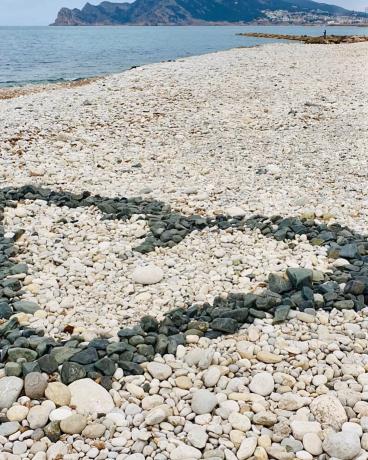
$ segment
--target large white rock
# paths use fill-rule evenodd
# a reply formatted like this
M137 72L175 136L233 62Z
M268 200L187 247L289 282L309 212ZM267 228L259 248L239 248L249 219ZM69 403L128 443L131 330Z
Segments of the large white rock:
M105 414L113 410L115 406L111 395L102 387L89 378L85 378L71 383L68 387L71 394L71 400L70 405L75 407L78 412L83 414L94 413L98 413Z
M137 267L134 271L132 275L133 281L139 284L147 285L159 283L163 278L164 274L161 268L160 268L152 264L147 266Z
M230 217L244 217L246 213L242 208L234 206L235 207L230 207L226 209L225 214Z
M275 383L272 374L268 372L260 372L253 377L251 382L249 386L250 391L259 395L264 396L270 395L273 392Z
M344 408L338 398L331 393L327 393L316 398L311 402L310 409L316 420L322 424L327 425L333 428L337 431L341 429L342 425L347 421L347 416Z
M340 460L350 460L354 458L359 454L361 449L359 436L355 432L349 431L345 431L343 432L333 433L329 433L323 443L323 449L330 457L334 457Z
M148 363L147 368L148 372L150 373L152 377L162 381L163 380L165 380L171 376L172 372L172 371L171 367L166 364L161 363L153 361Z
M309 399L307 398L291 392L289 392L281 395L281 397L279 401L279 409L291 411L294 411L299 409L305 405L309 402Z
M231 425L233 429L245 432L249 431L251 427L251 423L249 418L245 415L237 412L235 412L229 415L228 421Z
M202 389L196 391L193 393L191 406L193 411L198 415L211 413L214 408L216 407L217 403L217 399L214 394L207 390Z
M0 379L0 410L6 408L10 408L17 399L23 387L23 380L17 377L13 376L5 377Z
M255 437L251 437L249 438L245 438L242 442L238 450L237 454L237 458L240 460L245 460L251 457L253 454L257 446L257 438Z
M170 459L173 460L197 460L201 459L202 456L201 451L193 447L185 445L182 445L172 450L170 454Z
M321 439L317 433L306 433L303 437L303 443L304 449L312 455L317 456L321 455L323 452L322 444L322 440Z
M199 449L204 448L206 444L208 439L208 435L205 428L199 425L194 425L189 431L187 437L192 446Z
M162 405L155 407L148 412L145 418L145 423L148 425L155 425L160 423L167 419L171 414L172 416L172 410L168 405L162 404Z
M297 421L293 421L290 425L294 438L298 440L302 440L305 434L310 433L314 433L319 434L322 430L321 424L319 422L309 421L301 421L295 420Z

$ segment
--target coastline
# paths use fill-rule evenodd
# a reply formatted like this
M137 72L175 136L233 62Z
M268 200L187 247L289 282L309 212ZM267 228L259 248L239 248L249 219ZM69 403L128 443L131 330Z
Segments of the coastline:
M10 87L6 87L0 88L0 100L6 100L28 95L38 93L45 91L50 91L62 89L67 89L76 88L87 85L99 79L105 78L102 76L95 76L97 77L82 78L77 80L73 80L57 83L28 84L21 86Z
M367 85L361 75L368 75L367 42L342 46L273 43L146 65L69 88L59 87L0 101L0 262L5 278L0 287L7 302L0 302L0 331L6 364L0 364L0 460L11 460L25 454L36 460L77 460L81 458L128 460L176 460L274 458L309 460L322 457L344 458L346 444L357 458L368 446L367 362L368 328L365 300L368 242L355 232L367 233L368 199Z

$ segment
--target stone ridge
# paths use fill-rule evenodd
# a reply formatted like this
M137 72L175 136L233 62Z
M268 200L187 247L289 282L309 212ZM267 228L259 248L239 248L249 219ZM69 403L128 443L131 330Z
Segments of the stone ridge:
M178 243L193 230L213 226L223 229L230 227L243 228L247 227L278 240L292 240L298 235L305 235L313 245L327 245L329 258L335 259L331 273L322 273L303 268L289 268L285 274L270 274L268 281L268 288L258 295L253 294L231 293L225 298L218 296L213 303L195 304L171 310L161 322L150 316L143 317L137 325L131 328L122 328L118 333L118 343L101 338L85 344L82 337L72 336L69 340L59 341L44 337L44 331L19 326L14 312L34 313L39 307L35 304L21 300L21 283L14 275L27 272L27 265L13 263L16 252L16 241L23 232L18 232L11 238L6 238L4 228L0 225L0 324L0 361L8 376L26 376L29 372L40 371L50 374L60 372L61 381L67 384L87 376L98 381L107 388L111 387L113 375L118 367L126 374L140 375L144 372L140 364L153 360L155 354L175 354L177 347L186 343L186 336L203 336L214 339L224 334L233 334L246 323L252 323L255 318L264 318L273 315L275 324L287 320L292 309L300 311L301 318L306 321L320 309L328 311L349 309L359 311L366 306L368 299L368 238L338 224L324 225L307 218L291 218L255 216L249 219L220 216L216 218L195 216L189 217L170 212L170 208L162 202L137 198L106 198L99 196L92 196L87 192L77 195L66 192L57 192L30 185L18 188L5 188L0 191L0 222L2 221L4 208L8 206L16 206L17 201L41 199L58 206L76 207L95 206L109 219L127 219L134 214L141 214L146 218L153 233L143 243L145 250L154 250L157 245L171 247ZM161 236L186 222L178 239L176 231L168 234L163 241ZM163 229L157 234L157 228Z
M124 24L147 25L189 25L205 23L238 23L251 21L264 16L263 10L283 10L303 13L313 11L317 11L332 15L341 14L350 14L347 10L337 6L320 3L309 0L295 0L291 2L287 0L240 0L236 2L229 2L225 0L180 0L136 0L132 3L123 3L103 2L97 5L86 4L81 10L64 8L60 10L56 19L52 25L60 26L71 25L119 25Z

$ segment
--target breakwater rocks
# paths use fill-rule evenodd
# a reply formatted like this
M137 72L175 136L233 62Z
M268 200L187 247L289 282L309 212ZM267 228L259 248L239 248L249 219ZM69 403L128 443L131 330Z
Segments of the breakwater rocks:
M278 39L282 40L297 41L302 42L306 44L333 44L356 43L364 42L368 41L368 36L342 35L327 35L326 37L322 36L293 35L283 34L276 34L257 32L250 32L248 33L239 33L238 35L242 36L262 38Z

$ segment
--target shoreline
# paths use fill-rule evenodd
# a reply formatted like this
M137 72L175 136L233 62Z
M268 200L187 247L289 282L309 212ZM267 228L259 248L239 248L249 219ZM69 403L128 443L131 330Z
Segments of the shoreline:
M4 87L0 88L0 100L7 100L19 97L42 92L46 91L50 91L62 89L69 89L81 87L87 85L96 81L104 78L104 76L94 76L96 77L82 78L77 80L73 80L57 83L41 83L27 84L20 86L8 87Z
M173 60L169 60L167 61L159 61L151 63L144 63L122 70L115 72L87 77L82 77L61 82L26 83L18 86L8 86L0 87L0 100L6 100L30 94L51 90L57 90L63 88L72 88L87 85L99 79L103 79L110 76L126 72L137 67L153 64L157 64L161 62L169 62ZM277 38L287 40L286 36L290 36L289 41L295 40L294 35L285 35L281 37L277 34L260 33L256 32L251 32L249 33L238 33L235 35L240 35L263 38ZM225 51L238 48L244 48L261 47L265 45L265 42L250 46L242 46L220 50L210 52L209 54ZM326 25L320 24L312 25L304 24L297 27L319 28ZM184 59L196 56L200 56L204 54L194 54L181 57L177 57L176 60L180 59ZM285 26L285 24L281 24L259 25L254 26L265 27L274 26L281 27ZM335 25L329 25L330 27L347 27L344 25ZM361 26L355 25L347 25L350 27L354 27L358 28ZM125 27L127 26L117 25L113 27ZM95 26L98 27L112 27L110 26ZM245 26L249 26L253 24L245 24ZM208 26L209 27L216 27L216 25ZM187 26L177 26L180 27L189 27ZM233 24L229 24L229 26L233 26ZM46 26L38 26L42 27Z
M368 247L366 190L368 185L367 130L368 91L361 75L368 74L368 42L335 47L272 43L255 48L239 48L139 67L77 87L0 101L0 344L0 460L12 460L24 455L35 460L113 459L117 460L262 459L306 460L365 456L368 446L368 307Z

